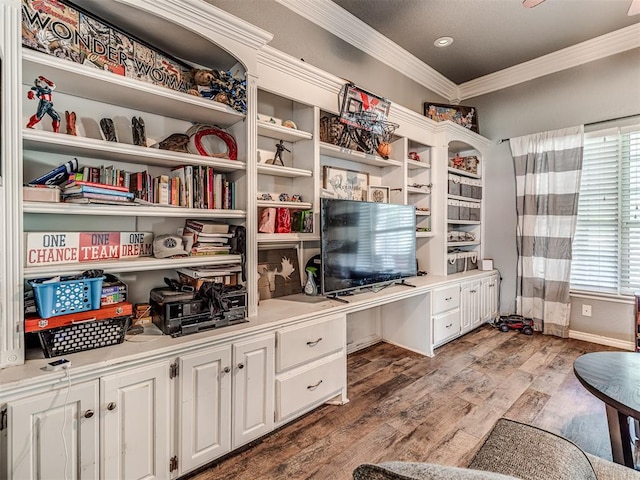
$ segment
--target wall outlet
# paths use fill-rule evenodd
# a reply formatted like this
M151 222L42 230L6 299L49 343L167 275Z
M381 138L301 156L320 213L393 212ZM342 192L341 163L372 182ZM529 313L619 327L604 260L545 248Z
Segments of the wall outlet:
M587 317L591 317L592 315L592 309L591 305L582 304L582 315Z

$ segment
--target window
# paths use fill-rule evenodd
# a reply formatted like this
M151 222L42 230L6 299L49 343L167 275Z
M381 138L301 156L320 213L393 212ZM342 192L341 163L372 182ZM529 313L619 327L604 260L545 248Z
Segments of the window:
M640 289L640 124L633 127L622 127L585 133L582 175L578 208L578 216L573 247L571 289L594 291L617 294L630 294Z

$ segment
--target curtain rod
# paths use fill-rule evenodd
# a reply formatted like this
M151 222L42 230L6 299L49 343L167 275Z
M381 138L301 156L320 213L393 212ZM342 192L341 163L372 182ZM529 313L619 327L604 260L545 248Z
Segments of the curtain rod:
M602 120L584 124L586 126L591 126L603 123L605 123L613 121L622 120L635 117L640 116L640 114L633 114L629 115L623 116L620 117ZM499 140L497 143L500 144L504 142L508 142L511 138L504 138Z

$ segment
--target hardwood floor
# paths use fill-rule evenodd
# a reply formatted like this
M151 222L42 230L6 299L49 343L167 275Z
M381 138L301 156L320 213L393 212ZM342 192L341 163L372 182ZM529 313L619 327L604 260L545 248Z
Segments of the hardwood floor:
M435 356L430 359L384 342L348 356L348 404L341 406L325 405L275 432L249 448L222 461L191 477L192 480L245 479L316 479L347 480L358 464L394 460L419 461L461 466L466 466L497 419L503 416L535 425L567 437L589 452L611 460L604 404L586 391L575 378L572 369L574 359L587 352L615 349L585 342L535 334L531 337L515 332L502 333L489 326L485 326L436 350Z

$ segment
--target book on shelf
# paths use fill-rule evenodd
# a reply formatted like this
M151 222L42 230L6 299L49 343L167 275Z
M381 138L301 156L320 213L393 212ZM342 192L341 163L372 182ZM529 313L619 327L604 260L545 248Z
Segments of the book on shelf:
M233 234L229 233L206 233L200 232L188 226L184 227L183 235L194 235L194 241L200 240L201 241L228 241L228 239L233 237Z
M133 199L134 195L133 193L99 187L95 187L87 185L79 185L69 188L65 188L63 191L63 197L76 194L90 193L97 194L101 194L116 197L124 197L128 199Z
M222 223L211 221L195 219L186 219L185 224L185 228L189 228L189 229L198 233L205 234L229 234L229 225L225 223Z
M121 196L87 193L80 194L76 194L63 197L63 203L93 204L102 204L125 205L139 205L131 199Z
M79 166L77 158L73 158L73 159L58 166L44 174L29 182L27 184L40 185L61 185L67 180L69 175L77 171Z
M223 255L227 255L230 253L229 249L225 249L227 250L215 251L194 251L192 250L189 254L189 256L204 256Z
M63 185L64 190L79 186L88 186L96 188L102 188L110 190L114 190L124 192L129 192L128 188L124 186L113 185L93 182L82 180L71 180L67 183Z

